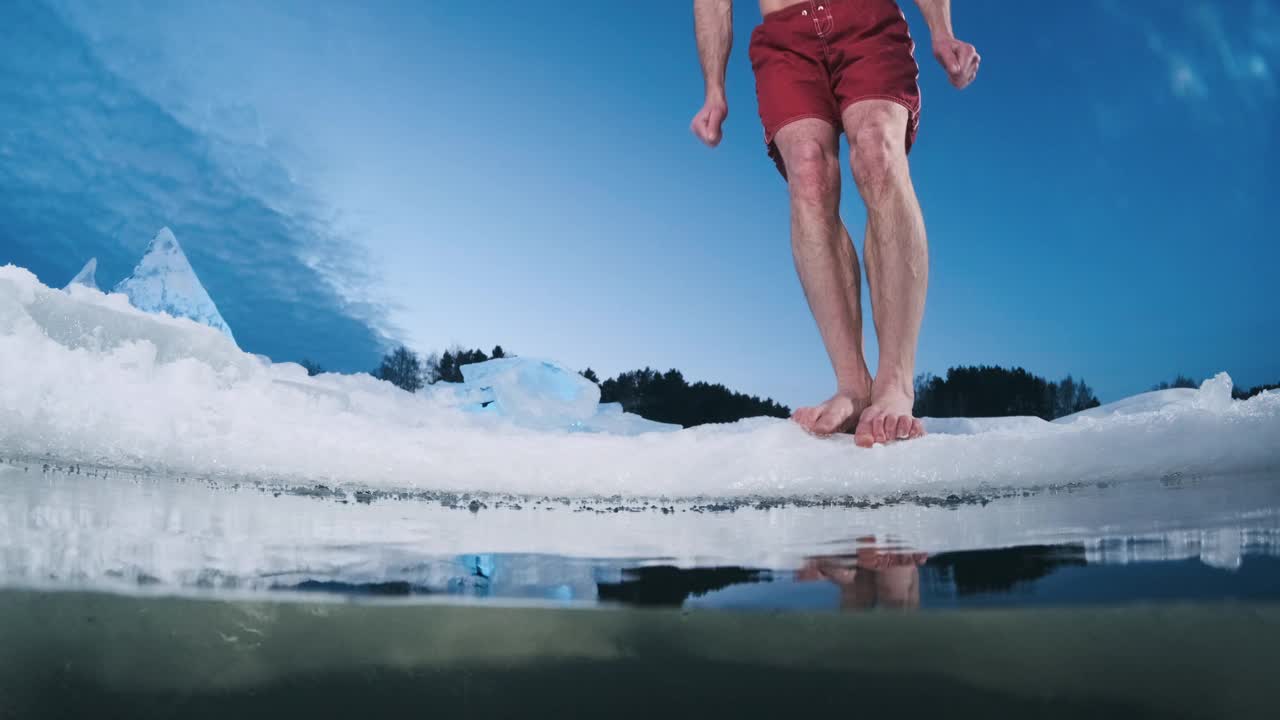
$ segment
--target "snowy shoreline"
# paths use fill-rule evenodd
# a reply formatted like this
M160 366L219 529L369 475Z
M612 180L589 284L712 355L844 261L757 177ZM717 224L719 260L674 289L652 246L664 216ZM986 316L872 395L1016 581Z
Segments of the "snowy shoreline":
M63 463L141 468L191 477L264 479L279 483L563 497L770 497L779 498L888 497L905 491L940 497L992 488L1032 488L1084 482L1115 482L1172 475L1219 475L1280 471L1280 392L1265 392L1246 401L1231 400L1231 380L1223 373L1200 388L1149 392L1056 421L1016 418L926 420L931 436L909 443L860 449L848 438L816 439L786 420L759 418L670 432L631 434L637 427L553 429L594 406L575 395L552 407L533 397L500 413L475 411L477 403L454 388L411 395L369 376L328 374L310 378L302 367L242 352L225 334L194 322L137 311L124 298L75 285L66 292L45 287L25 269L0 266L0 422L0 455L51 458ZM514 392L531 390L518 378L506 386Z

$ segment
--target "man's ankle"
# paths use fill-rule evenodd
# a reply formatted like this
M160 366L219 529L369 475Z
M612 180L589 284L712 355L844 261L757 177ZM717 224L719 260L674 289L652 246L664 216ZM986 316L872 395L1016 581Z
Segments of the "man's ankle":
M837 394L861 398L869 397L872 393L873 387L873 381L869 372L862 376L855 375L847 378L837 378Z
M914 381L911 376L898 373L880 373L875 377L873 391L878 394L892 393L914 399Z

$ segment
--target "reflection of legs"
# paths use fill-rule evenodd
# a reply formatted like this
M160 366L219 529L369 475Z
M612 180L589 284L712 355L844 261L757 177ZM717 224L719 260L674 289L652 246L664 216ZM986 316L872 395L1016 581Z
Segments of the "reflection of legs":
M847 107L842 118L849 140L854 178L867 209L868 220L865 247L868 280L880 353L870 404L862 414L855 430L858 443L864 445L922 435L924 427L912 416L914 360L928 283L928 251L922 214L910 179L905 146L908 112L902 105L886 100L863 100Z
M840 610L867 610L876 607L876 573L872 571L857 570L852 582L840 586Z
M877 607L900 609L917 609L920 604L920 586L919 567L927 561L927 553L903 551L883 551L870 544L859 548L853 556L819 556L809 558L795 576L798 582L826 579L839 587L839 607L845 610L862 610Z
M886 608L914 609L919 607L919 570L915 563L884 568L875 573L875 592L878 606Z
M849 234L839 217L840 175L836 129L822 119L810 118L788 123L774 137L786 169L791 203L793 257L810 309L817 323L837 379L837 393L821 405L797 410L793 419L813 433L828 434L849 429L871 398L871 379L863 356L860 277L861 273Z

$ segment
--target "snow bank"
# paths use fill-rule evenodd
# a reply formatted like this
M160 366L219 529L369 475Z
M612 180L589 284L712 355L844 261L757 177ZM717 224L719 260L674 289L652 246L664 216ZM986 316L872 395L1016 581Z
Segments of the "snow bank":
M582 427L607 433L523 428L520 403L532 396L511 363L470 370L468 393L436 391L410 395L365 375L308 375L296 364L274 364L240 351L226 335L188 320L149 315L129 306L124 298L73 285L69 293L46 288L23 268L0 267L0 455L53 458L65 462L158 469L179 474L381 487L564 496L686 497L882 497L905 491L942 495L998 488L1159 477L1176 473L1213 475L1280 470L1280 393L1270 391L1245 402L1230 400L1230 380L1223 374L1194 391L1147 394L1052 423L1026 418L926 421L933 435L910 443L860 450L849 437L816 440L788 421L762 418L667 433L613 434L645 428L645 422L601 405ZM549 425L585 408L587 399L570 385L558 403L538 406L536 424ZM512 417L474 409L483 386Z

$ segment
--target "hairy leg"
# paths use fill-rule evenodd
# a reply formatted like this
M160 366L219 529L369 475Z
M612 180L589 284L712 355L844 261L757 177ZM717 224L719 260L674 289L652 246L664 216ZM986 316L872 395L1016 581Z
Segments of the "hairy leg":
M779 130L775 140L786 167L791 204L792 251L797 271L838 381L836 394L821 405L797 409L794 420L810 431L822 435L845 431L853 425L871 398L871 379L863 356L860 273L851 240L839 216L840 181L839 142L836 129L824 120L809 118L790 123Z
M925 303L928 280L928 250L923 218L909 174L905 145L908 112L902 105L886 100L868 100L849 105L842 118L850 144L853 175L867 209L868 218L865 254L874 321L880 350L877 372L873 383L871 403L861 415L855 433L857 442L864 446L923 435L923 425L911 415L914 401L914 360Z

